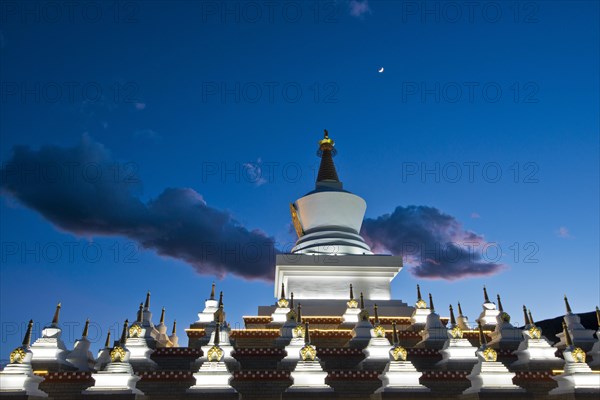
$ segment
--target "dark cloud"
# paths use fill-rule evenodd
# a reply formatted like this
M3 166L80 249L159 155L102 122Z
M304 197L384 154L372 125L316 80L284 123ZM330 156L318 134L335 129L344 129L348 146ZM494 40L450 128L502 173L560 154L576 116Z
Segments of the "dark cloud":
M397 207L393 213L384 215L375 219L365 219L361 233L376 252L385 252L404 256L406 261L414 267L410 271L419 278L438 278L452 280L474 276L492 275L503 269L504 265L497 262L501 255L498 245L486 242L482 236L463 229L461 223L451 216L441 212L436 208L424 206L410 206L406 207Z
M84 136L80 144L72 148L49 146L36 150L21 146L14 148L12 159L2 165L0 187L3 194L14 198L29 208L34 209L60 229L82 236L98 235L127 237L138 242L145 248L154 250L159 254L183 260L193 266L199 273L223 275L230 273L247 278L272 279L275 251L274 240L260 231L251 231L243 227L228 213L208 206L200 194L189 188L167 188L156 198L146 203L139 198L141 183L138 178L136 165L131 163L120 164L115 162L104 146Z

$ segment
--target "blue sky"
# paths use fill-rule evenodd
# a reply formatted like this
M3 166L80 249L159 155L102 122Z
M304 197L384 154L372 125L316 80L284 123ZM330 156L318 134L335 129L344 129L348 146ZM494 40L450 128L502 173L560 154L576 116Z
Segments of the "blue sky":
M472 9L446 2L291 2L273 9L261 2L132 2L119 4L90 2L94 8L59 6L58 12L47 2L11 3L0 10L0 160L6 173L15 146L75 148L86 140L102 148L122 173L117 179L135 178L131 189L143 204L157 199L166 188L192 188L211 208L230 215L251 233L256 228L279 244L292 242L288 204L312 189L318 161L315 144L326 127L337 144L336 166L346 188L367 200L366 218L373 219L410 205L435 207L501 250L500 257L488 256L507 267L497 274L453 280L416 278L406 267L392 283L394 297L413 303L415 283L434 295L438 307L459 301L472 321L480 311L482 285L503 296L503 305L519 322L522 303L528 304L537 319L557 316L563 312L562 294L567 293L575 311L591 311L600 301L599 249L599 6L597 2L476 2ZM21 341L21 328L30 317L44 325L51 319L55 303L63 301L63 323L75 326L65 338L70 346L79 335L87 316L104 331L133 316L148 289L153 292L152 309L157 317L165 305L169 324L177 318L180 338L201 309L214 279L225 294L226 310L232 325L242 322L241 316L256 314L256 306L273 303L271 284L264 280L248 280L232 275L200 274L183 260L160 256L124 235L98 235L59 229L48 218L5 192L0 200L2 255L0 287L1 353L3 358ZM90 180L96 169L73 171Z

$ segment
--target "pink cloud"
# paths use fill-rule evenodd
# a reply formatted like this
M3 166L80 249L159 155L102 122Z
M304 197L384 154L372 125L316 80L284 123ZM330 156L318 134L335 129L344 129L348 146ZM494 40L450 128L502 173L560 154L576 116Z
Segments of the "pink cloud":
M371 13L371 10L369 6L368 0L351 0L349 3L349 11L351 16L356 17L361 17L368 13Z
M479 214L476 212L472 212L470 215L471 218L474 219L478 219L480 218L480 214Z
M556 231L556 235L561 238L570 238L572 237L567 227L562 226Z
M138 110L144 110L146 107L146 103L145 103L138 102L134 104L135 108Z

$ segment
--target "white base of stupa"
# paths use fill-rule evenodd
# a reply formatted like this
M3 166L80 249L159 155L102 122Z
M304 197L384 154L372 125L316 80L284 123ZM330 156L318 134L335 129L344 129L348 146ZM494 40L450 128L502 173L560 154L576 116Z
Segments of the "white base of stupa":
M471 387L465 390L462 394L467 394L483 392L524 392L525 390L518 386L513 384L512 380L515 374L510 372L501 362L493 362L483 361L480 359L478 363L474 366L472 371L467 377L471 382Z
M208 324L214 321L215 317L214 316L215 312L218 311L219 304L217 300L205 300L205 309L200 313L198 313L198 320L195 322L198 324Z
M81 393L85 394L136 394L143 395L143 392L135 388L136 384L141 378L133 373L133 369L129 363L115 362L117 363L110 363L104 371L92 374L95 384Z
M443 359L435 365L441 367L454 364L476 363L478 359L476 355L477 348L475 348L467 339L461 338L463 339L447 339L443 347L440 351Z
M31 366L27 364L9 364L4 370L0 372L0 395L5 395L12 394L16 395L21 394L29 396L46 397L49 395L39 389L39 385L44 379L44 378L34 375Z
M294 363L300 361L300 351L304 344L304 338L293 338L288 346L284 347L287 354L281 361L283 363Z
M359 315L361 310L358 308L347 308L344 314L343 315L343 321L342 325L353 325L359 322Z
M392 346L387 338L379 338L375 337L371 338L367 346L362 350L365 355L365 359L361 362L380 361L385 361L389 360L389 352Z
M372 337L371 332L374 326L368 321L359 321L355 326L352 331L352 338L349 343L349 346L354 348L358 347L360 348L364 347L368 344Z
M518 360L511 364L511 367L525 366L531 364L547 365L550 367L560 367L565 361L555 355L556 348L552 347L548 341L544 338L537 339L529 338L525 338L521 343L518 348L513 354L518 356Z
M416 307L411 317L411 326L413 330L415 330L419 331L424 328L427 321L427 317L431 312L432 311L428 308L420 309Z
M413 364L409 361L390 361L383 374L378 377L383 383L382 387L378 389L375 393L394 391L408 391L412 392L417 391L429 392L430 389L420 384L419 379L423 373L417 371Z
M323 371L322 367L318 361L299 361L297 364L295 369L290 373L294 383L285 391L334 391L331 387L324 382L327 376L327 372Z
M277 324L283 324L287 322L287 315L290 311L290 308L286 307L287 308L281 308L277 307L271 316L272 320L272 323Z
M592 367L596 367L600 366L600 329L596 334L598 338L598 339L591 349L587 354L587 356L591 358L591 360L588 364Z
M587 364L583 363L567 363L563 373L552 378L558 383L558 387L549 392L550 395L555 395L575 393L600 393L600 375L593 373Z
M235 393L236 391L230 384L232 377L231 373L229 372L225 363L221 361L222 362L205 362L197 373L193 374L193 375L197 383L186 390L189 392L202 392L207 391L214 392Z
M126 340L125 347L129 353L129 357L128 361L133 364L140 367L152 369L156 368L157 364L150 358L152 353L154 352L147 344L146 338L139 337L137 338L129 338Z
M496 309L496 305L493 303L483 303L484 310L475 321L481 324L484 330L495 330L497 323L497 316L501 313Z

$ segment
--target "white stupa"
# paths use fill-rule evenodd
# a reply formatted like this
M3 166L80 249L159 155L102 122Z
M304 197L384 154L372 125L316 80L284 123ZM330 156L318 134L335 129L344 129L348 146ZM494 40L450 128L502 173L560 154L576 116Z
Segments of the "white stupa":
M89 324L90 322L88 318L85 323L81 338L75 342L74 349L69 352L67 359L68 362L75 367L80 371L88 371L93 370L95 365L95 361L93 355L90 351L91 342L88 339Z
M556 350L542 333L541 329L535 325L530 310L528 313L524 304L523 309L525 325L521 332L522 332L523 339L518 348L513 354L517 356L518 360L511 364L511 368L520 369L538 370L545 369L556 369L562 366L564 361L555 355Z
M167 333L168 328L165 323L165 308L163 307L161 311L161 315L160 319L159 324L155 327L157 331L156 342L156 348L167 347L172 347L172 344Z
M195 365L199 365L207 361L208 353L216 344L223 353L222 357L219 359L225 362L230 370L237 369L239 368L239 363L233 356L234 348L231 342L230 335L231 328L225 319L226 314L224 310L223 293L221 290L219 301L219 306L213 317L214 319L212 323L207 326L206 330L208 337L208 342L201 348L204 355L195 360Z
M30 349L30 343L33 324L33 320L30 320L21 346L12 351L10 355L10 363L0 373L0 396L47 397L48 395L39 389L39 384L45 379L34 374L31 363L33 355Z
M221 348L219 338L221 337L220 324L216 324L213 334L212 342L206 350L203 349L205 356L202 364L198 372L194 373L195 384L186 390L191 393L195 392L202 393L234 393L237 391L229 384L233 377L229 371L224 359L225 351Z
M496 326L497 322L497 317L500 313L497 309L496 304L490 301L487 291L486 287L484 285L483 289L484 293L484 303L482 304L483 310L480 315L476 321L479 324L481 324L484 330L494 330Z
M566 343L566 347L563 353L565 364L564 370L562 374L552 377L558 383L558 387L549 392L550 395L568 395L588 393L600 395L600 377L592 372L591 368L586 363L586 353L580 348L575 346L572 340L567 324L563 320L563 337Z
M178 337L176 333L176 331L177 323L175 319L173 323L172 332L170 336L169 335L169 340L171 343L171 347L179 347Z
M286 354L279 364L283 369L293 369L298 361L300 360L300 350L304 345L305 327L302 321L302 308L301 304L298 304L297 311L291 310L288 314L288 321L283 326L280 331L280 338L277 339L280 343L285 344L285 350Z
M360 311L358 317L358 321L355 325L351 333L352 337L348 345L353 348L363 348L368 345L372 337L371 333L373 329L373 325L370 321L370 317L368 312L365 307L364 300L364 296L361 291L360 298Z
M592 360L588 363L592 367L600 367L600 309L596 305L596 312L597 322L599 326L596 335L596 341L593 346L591 350L587 354Z
M384 328L380 323L377 303L374 306L374 323L372 329L370 329L370 339L367 346L363 350L365 357L361 362L361 367L369 369L377 367L373 364L383 363L381 362L387 363L389 360L389 353L391 345L385 334L386 333Z
M198 319L195 323L200 326L203 324L208 324L214 321L214 314L218 309L218 302L215 298L215 284L213 281L211 292L209 298L205 300L205 307L203 311L198 313Z
M310 342L309 324L305 322L304 333L304 346L300 349L299 354L301 359L296 365L294 369L291 373L291 377L293 380L293 384L287 388L286 392L302 391L315 392L330 392L334 390L324 382L328 373L323 371L319 359L317 358L316 349Z
M66 360L69 352L61 338L62 330L59 326L59 319L61 308L61 303L58 303L50 326L45 327L42 331L42 336L36 340L30 348L33 354L32 363L36 368L52 370L69 370L74 368Z
M422 298L420 289L420 285L417 284L417 299L414 310L411 316L411 328L415 331L419 332L424 328L427 321L427 317L431 312L430 308L428 307L426 302Z
M568 330L574 344L586 350L590 349L596 341L594 337L594 331L590 329L587 329L581 324L579 315L573 313L567 297L565 294L564 299L566 309L566 313L563 318ZM557 347L555 348L564 349L567 345L566 339L564 331L555 335L561 340L553 346Z
M472 328L469 326L469 322L468 317L464 315L460 302L458 302L458 310L459 314L457 317L457 324L460 329L464 331L469 330Z
M420 384L419 379L423 373L417 371L412 362L407 361L407 351L399 345L399 341L395 322L392 323L393 335L393 346L389 351L389 361L383 372L379 377L383 384L375 393L388 392L400 392L404 391L411 392L429 392L430 389Z
M111 344L111 334L110 329L107 334L106 340L103 348L99 350L97 355L94 368L96 371L100 371L104 369L109 362L111 361L110 357L110 353L112 349Z
M467 339L463 338L463 330L455 319L452 305L449 306L450 318L450 326L447 330L447 339L439 353L443 356L443 359L435 365L447 369L458 369L463 368L467 365L476 363L478 359L476 355L477 350Z
M145 370L152 370L157 367L156 363L151 358L154 349L149 346L149 342L152 343L154 339L152 330L155 330L154 326L143 320L148 317L144 315L145 308L140 302L140 307L137 314L137 320L128 328L128 336L124 344L128 352L128 362L136 367L136 369ZM146 303L147 305L149 301L149 292Z
M346 302L347 307L345 312L342 317L343 321L342 326L352 326L359 322L359 316L361 309L357 306L359 305L354 296L353 286L351 283L349 286L349 299L347 303Z
M497 304L499 313L496 318L496 326L494 330L491 334L491 339L488 346L497 349L508 349L513 350L517 348L522 340L522 334L521 330L513 326L510 322L511 318L509 314L504 311L501 300L499 293L497 296Z
M415 345L416 348L434 348L441 349L448 338L447 329L441 321L440 316L435 311L431 293L429 293L430 311L426 318L426 323L424 329L420 332L422 340Z
M502 363L497 361L497 352L492 348L487 346L482 324L479 322L479 338L481 346L477 352L478 361L467 378L471 382L471 386L462 393L466 395L474 393L493 393L498 392L508 396L513 393L525 392L525 390L518 386L513 384L513 378L515 374L509 371Z
M359 233L361 228L366 208L366 202L360 197L343 189L343 183L339 180L333 159L336 153L334 142L325 130L324 138L320 140L318 154L321 160L315 189L300 198L290 205L293 223L299 238L289 254L277 254L276 259L275 286L274 294L277 298L279 289L283 283L287 290L294 293L298 300L310 299L347 300L348 283L352 283L355 291L363 293L368 300L391 300L390 282L402 268L402 257L374 255L369 246Z
M287 315L290 311L289 302L286 298L285 293L285 285L283 282L281 285L281 292L279 300L277 302L277 306L271 317L273 324L280 325L284 324L287 320Z
M129 362L130 354L125 345L128 327L128 320L125 320L120 341L113 348L110 353L111 360L102 371L92 374L95 384L82 392L83 395L107 394L143 395L143 392L136 388L136 384L141 378L134 374L133 368Z

